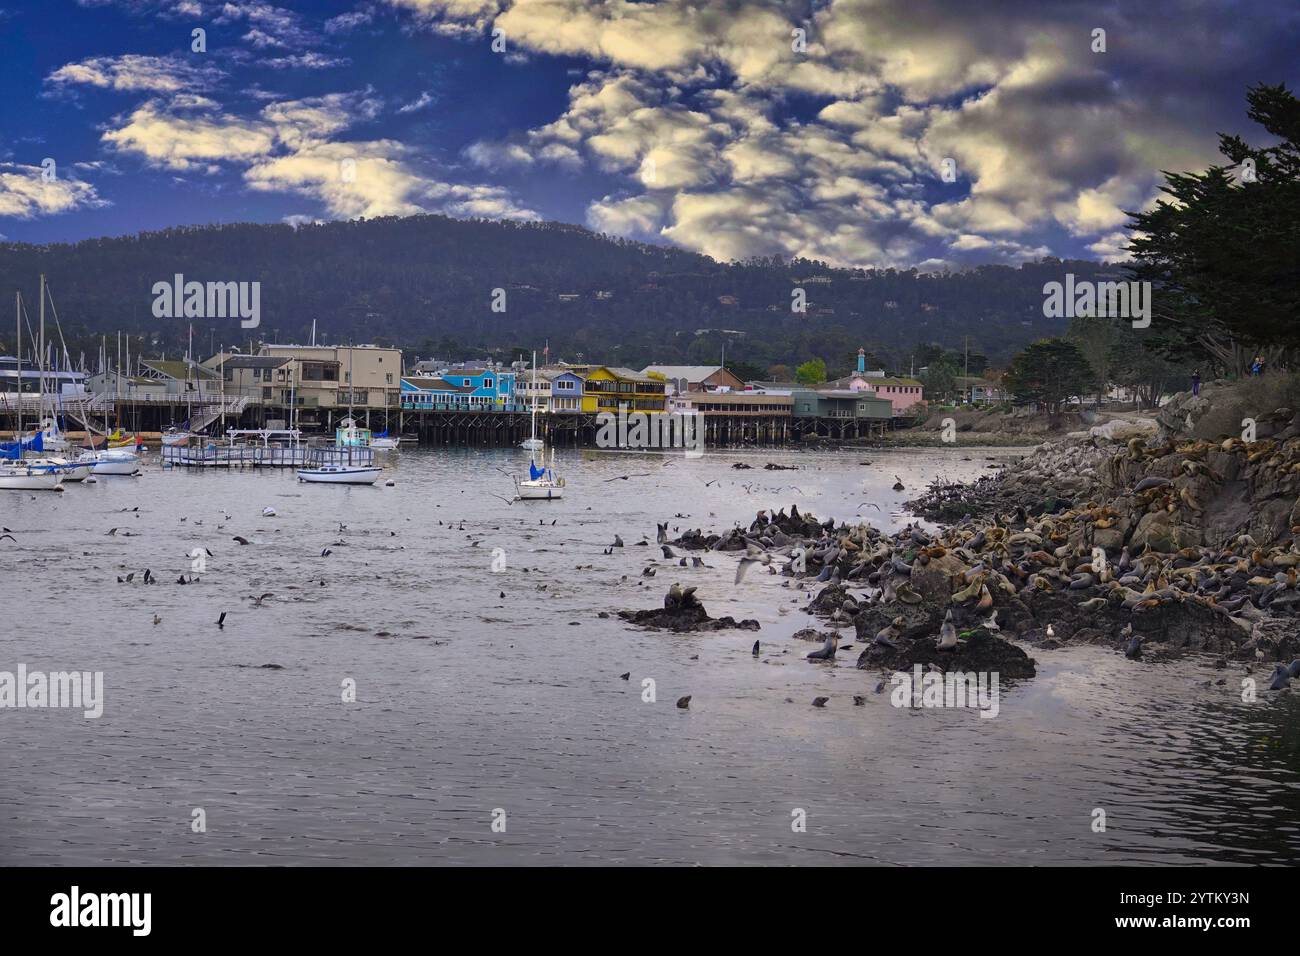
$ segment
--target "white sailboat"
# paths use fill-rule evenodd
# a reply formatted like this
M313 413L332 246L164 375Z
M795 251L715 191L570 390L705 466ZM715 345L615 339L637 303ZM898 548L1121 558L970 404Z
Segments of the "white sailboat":
M55 470L44 470L32 467L20 462L0 462L0 490L62 490L63 474Z
M61 457L46 457L44 458L30 458L24 459L23 464L38 471L58 472L65 482L82 482L92 474L91 464L75 462Z
M537 383L536 368L536 355L535 350L532 357L532 374L530 394L532 399L531 416L531 434L529 438L522 441L519 447L525 450L534 451L544 450L545 445L544 440L537 437L536 432L537 401L536 394Z
M382 473L382 468L339 464L324 464L317 467L298 469L297 476L300 481L319 483L355 484L374 484Z
M98 451L86 451L73 461L77 465L90 465L92 475L104 475L133 476L140 472L140 457L133 452L117 449Z

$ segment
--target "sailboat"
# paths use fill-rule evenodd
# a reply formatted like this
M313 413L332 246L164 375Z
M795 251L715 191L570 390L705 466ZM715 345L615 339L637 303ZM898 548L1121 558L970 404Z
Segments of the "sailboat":
M530 392L532 398L531 419L531 436L520 443L520 448L531 451L538 451L544 449L545 445L544 440L538 438L536 434L536 422L537 408L536 389L537 385L536 370L536 355L534 351L532 359L532 382Z
M538 466L535 460L530 459L529 478L516 481L517 496L521 500L557 500L563 497L565 482L563 478L556 475L554 468L554 450L552 450L551 463L548 467L542 455L542 465Z
M45 469L29 465L24 461L0 461L0 490L62 490L63 475L62 471Z
M369 446L374 449L387 450L395 449L399 447L400 439L388 436L387 428L385 431L371 436Z

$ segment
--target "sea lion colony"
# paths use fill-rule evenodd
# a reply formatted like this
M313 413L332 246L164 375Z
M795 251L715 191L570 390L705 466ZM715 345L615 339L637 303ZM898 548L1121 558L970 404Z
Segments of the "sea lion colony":
M1066 642L1109 643L1133 658L1190 650L1243 659L1287 662L1300 650L1300 549L1300 416L1280 410L1261 419L1274 434L1250 443L1237 439L1147 442L1156 438L1148 423L1100 428L1051 443L1001 473L971 485L936 485L914 506L919 513L959 521L936 533L913 524L890 536L865 523L822 521L796 508L760 512L752 525L718 534L689 531L672 543L687 550L744 551L736 580L757 563L791 578L786 585L826 584L807 609L835 626L853 626L863 649L858 667L903 669L921 663L944 669L1000 669L1005 677L1033 676L1035 662L1002 636L1025 639L1046 650ZM946 622L960 635L955 648Z

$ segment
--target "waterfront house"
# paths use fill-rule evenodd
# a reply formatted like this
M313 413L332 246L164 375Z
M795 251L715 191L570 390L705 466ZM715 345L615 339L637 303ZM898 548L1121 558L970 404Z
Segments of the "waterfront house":
M475 389L471 386L453 384L446 379L434 376L403 376L400 381L400 407L404 410L435 410L442 411L492 407L492 403L472 397Z
M262 391L257 401L276 406L327 410L327 418L332 420L334 410L352 408L364 411L397 407L403 359L400 350L369 345L339 346L281 344L263 344L257 357L286 360L275 364L266 363L259 371L257 382ZM219 369L223 361L233 360L235 353L219 353L201 364L212 370ZM270 388L270 398L265 397Z
M643 374L651 375L656 373L664 377L675 393L679 395L689 391L711 391L721 388L739 390L744 388L744 382L724 367L719 365L678 366L674 365L651 365L642 370Z
M471 389L471 404L493 407L502 410L515 404L514 394L516 379L515 371L492 368L474 368L443 371L442 378L454 386Z
M872 380L871 386L878 397L887 399L892 403L894 416L912 415L916 410L914 406L923 401L923 385L919 380L905 377L888 377Z
M564 370L572 372L584 379L580 405L583 412L594 413L603 411L616 412L624 405L628 411L640 411L651 413L665 411L667 389L665 379L625 368L590 365L565 365Z

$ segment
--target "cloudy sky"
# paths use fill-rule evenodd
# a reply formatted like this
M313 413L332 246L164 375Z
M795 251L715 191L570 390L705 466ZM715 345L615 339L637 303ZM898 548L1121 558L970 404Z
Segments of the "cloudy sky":
M459 217L558 219L637 239L677 244L724 260L752 255L808 256L844 265L943 267L1057 256L1117 257L1126 210L1151 202L1161 169L1199 169L1216 159L1217 130L1260 136L1244 117L1244 89L1258 80L1297 86L1300 6L1292 0L1099 2L1095 0L820 0L604 0L324 0L277 5L249 0L0 0L0 235L18 241L65 241L194 223L331 219L437 212Z

